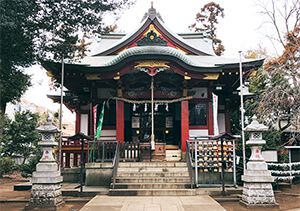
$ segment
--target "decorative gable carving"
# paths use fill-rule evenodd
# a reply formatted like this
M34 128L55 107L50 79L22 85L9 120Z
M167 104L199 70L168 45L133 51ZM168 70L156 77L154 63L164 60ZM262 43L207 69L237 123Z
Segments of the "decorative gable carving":
M141 40L137 41L137 45L140 46L167 46L167 41L164 40L159 36L158 35L154 30L150 30Z

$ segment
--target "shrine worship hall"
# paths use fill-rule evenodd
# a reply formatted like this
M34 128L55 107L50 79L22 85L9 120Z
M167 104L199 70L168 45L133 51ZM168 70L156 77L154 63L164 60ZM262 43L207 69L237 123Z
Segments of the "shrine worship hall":
M146 13L137 29L129 34L115 33L103 34L99 42L90 44L90 54L79 61L64 64L64 87L68 90L64 92L63 102L66 107L76 113L76 130L74 134L85 134L79 138L63 137L61 166L65 169L80 167L85 167L85 185L94 184L99 185L95 179L90 179L89 167L102 169L104 165L110 166L112 171L106 182L114 188L120 189L126 178L134 177L134 166L145 167L153 166L178 167L182 177L187 177L186 183L194 183L197 176L197 183L206 184L220 184L222 174L229 183L235 183L235 149L238 139L232 133L233 125L231 119L234 112L239 111L240 97L238 90L240 86L239 69L241 64L244 79L255 73L255 69L262 66L264 60L251 60L236 58L229 58L215 55L211 39L205 31L200 32L175 33L166 27L162 17L152 6ZM48 75L60 83L62 78L62 64L51 61L43 61L42 65L47 71ZM60 102L61 96L49 95L55 102ZM112 191L111 195L117 195L121 193ZM173 176L166 173L164 177L169 178ZM118 180L122 175L124 180ZM157 173L156 178L162 177ZM195 175L195 164L197 171Z

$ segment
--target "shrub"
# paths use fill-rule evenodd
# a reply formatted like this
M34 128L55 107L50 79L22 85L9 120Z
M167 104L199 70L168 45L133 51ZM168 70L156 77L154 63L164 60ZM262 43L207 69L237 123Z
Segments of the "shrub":
M29 159L28 163L24 164L23 164L20 166L21 174L23 177L29 177L33 174L31 173L36 170L36 165L39 161L41 157L41 153L37 153L39 154Z
M0 176L1 178L4 174L8 174L15 170L15 162L9 157L3 157L1 158L0 159Z

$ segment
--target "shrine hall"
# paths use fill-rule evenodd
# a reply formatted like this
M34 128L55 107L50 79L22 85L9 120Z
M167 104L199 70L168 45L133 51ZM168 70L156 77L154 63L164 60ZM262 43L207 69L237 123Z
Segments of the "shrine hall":
M129 34L115 33L102 34L100 42L91 44L92 51L86 57L79 61L64 64L64 86L67 90L64 94L64 105L76 113L76 133L80 132L94 139L97 125L103 106L104 110L104 116L101 135L97 141L115 141L119 143L139 143L139 146L147 146L154 154L158 160L168 160L176 157L179 161L182 155L186 152L187 142L191 137L199 137L217 135L214 127L218 126L218 133L230 132L232 128L231 119L231 113L239 109L240 95L236 92L240 85L239 78L239 58L227 58L215 55L213 48L212 41L206 32L199 32L175 33L165 26L163 19L152 6L145 15L136 30ZM61 68L62 64L51 61L43 61L42 65L47 71L50 76L60 83L62 74ZM242 59L243 78L249 77L253 70L262 66L264 60L250 60ZM217 115L214 119L212 94L218 97L217 110ZM60 96L48 96L56 102L60 102Z

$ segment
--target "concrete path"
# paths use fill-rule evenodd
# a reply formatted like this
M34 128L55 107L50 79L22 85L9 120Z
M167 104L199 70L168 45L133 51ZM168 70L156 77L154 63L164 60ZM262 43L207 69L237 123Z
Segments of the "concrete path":
M96 196L83 207L80 211L196 211L203 210L222 211L226 211L221 205L208 195L202 195L200 196L155 196L143 197L139 196L135 197L126 196L122 197L116 196Z

